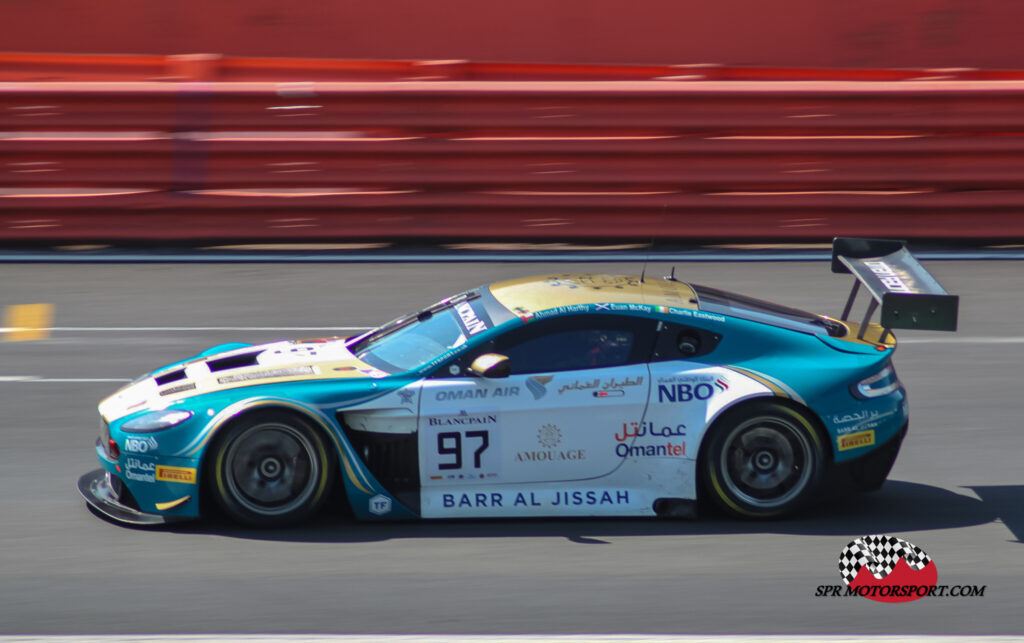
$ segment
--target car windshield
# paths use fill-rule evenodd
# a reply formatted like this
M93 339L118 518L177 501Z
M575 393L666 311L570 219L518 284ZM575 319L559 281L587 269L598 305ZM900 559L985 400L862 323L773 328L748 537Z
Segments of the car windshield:
M480 296L469 292L445 299L418 313L400 317L354 340L349 346L349 350L361 360L379 369L392 373L408 371L427 363L445 352L466 342L467 336L488 328L485 316L469 303Z

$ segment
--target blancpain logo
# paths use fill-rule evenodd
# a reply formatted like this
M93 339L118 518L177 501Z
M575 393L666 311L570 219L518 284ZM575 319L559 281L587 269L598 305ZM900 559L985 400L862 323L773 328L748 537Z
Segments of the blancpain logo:
M455 309L470 335L474 335L487 329L487 325L477 317L470 304L464 302L455 306Z

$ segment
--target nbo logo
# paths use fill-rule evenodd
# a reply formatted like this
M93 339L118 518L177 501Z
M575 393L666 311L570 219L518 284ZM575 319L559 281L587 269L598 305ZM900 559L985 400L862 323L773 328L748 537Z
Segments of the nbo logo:
M124 449L129 452L142 453L146 453L157 448L158 448L158 443L152 436L145 438L125 438Z

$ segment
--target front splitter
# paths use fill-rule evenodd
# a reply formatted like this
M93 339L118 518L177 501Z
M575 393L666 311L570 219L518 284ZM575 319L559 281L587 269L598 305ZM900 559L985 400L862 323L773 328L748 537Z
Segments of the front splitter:
M172 517L143 512L120 502L108 483L106 470L97 469L82 476L78 481L78 490L88 504L102 515L118 523L137 526L151 526L165 524L182 520L182 518Z

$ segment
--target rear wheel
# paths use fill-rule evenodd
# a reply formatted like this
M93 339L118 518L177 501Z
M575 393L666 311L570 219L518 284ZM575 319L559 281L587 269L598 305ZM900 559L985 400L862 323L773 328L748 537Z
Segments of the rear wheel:
M727 412L717 421L711 431L702 469L704 488L721 508L737 516L753 518L779 517L794 512L809 500L821 479L824 463L823 447L810 419L798 410L774 401L758 401Z
M226 428L214 447L211 459L211 487L218 503L232 519L246 524L260 526L282 526L294 524L311 516L326 500L334 475L334 463L324 436L307 421L290 413L273 410L244 416Z

